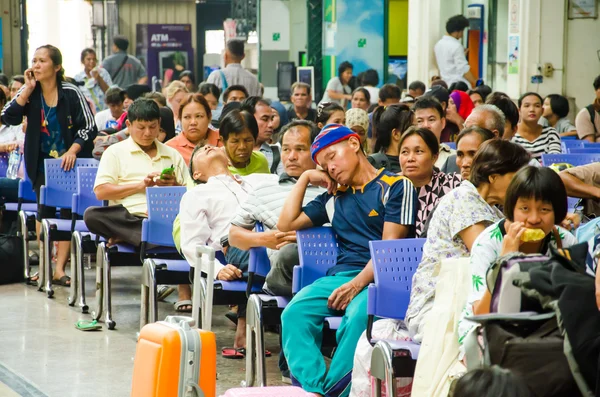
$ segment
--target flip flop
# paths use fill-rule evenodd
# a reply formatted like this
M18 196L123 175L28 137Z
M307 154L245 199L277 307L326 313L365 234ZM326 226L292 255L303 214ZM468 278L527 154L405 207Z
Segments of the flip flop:
M232 359L241 359L245 358L246 350L245 348L227 348L227 347L222 349L222 356L223 358Z
M190 300L183 300L179 301L174 304L175 309L177 312L186 313L191 313L192 311L191 306L192 308L192 301ZM188 309L183 309L184 306L190 306L190 308Z
M52 284L57 285L65 286L66 287L70 287L70 283L71 279L69 276L65 275L58 279L52 279Z
M82 320L83 321L78 321L75 325L75 326L78 330L85 331L92 331L101 330L102 326L97 323L97 320L90 321L86 321Z
M245 348L227 348L227 347L222 349L222 356L223 358L234 359L240 359L245 358L246 350ZM271 357L273 354L269 351L265 349L265 357Z
M157 293L157 299L158 301L162 301L176 290L172 287L167 285L163 285L158 288Z

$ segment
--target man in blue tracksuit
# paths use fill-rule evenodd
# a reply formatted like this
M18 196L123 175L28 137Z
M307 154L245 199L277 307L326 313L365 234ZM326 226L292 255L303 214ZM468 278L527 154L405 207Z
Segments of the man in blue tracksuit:
M373 270L370 258L369 241L375 240L414 237L415 218L418 206L417 192L410 180L384 170L377 170L370 164L361 148L359 136L346 127L338 124L331 124L324 127L311 147L312 159L324 169L304 172L286 200L277 226L280 231L298 230L330 223L337 237L338 251L337 264L327 272L327 276L302 289L284 310L282 317L282 337L283 349L293 376L305 390L321 396L333 397L349 395L354 351L359 338L367 324L367 287L373 280ZM320 350L324 319L331 316L344 316L337 334L338 345L328 372ZM308 184L325 187L329 189L302 208L302 201Z

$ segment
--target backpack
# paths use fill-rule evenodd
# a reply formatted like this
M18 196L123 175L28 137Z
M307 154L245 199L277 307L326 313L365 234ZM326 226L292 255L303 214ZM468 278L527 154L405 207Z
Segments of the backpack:
M0 285L21 282L24 280L24 269L23 246L22 238L12 234L0 234Z
M389 168L389 161L385 153L381 152L380 152L372 154L368 158L370 163L377 169L385 168L387 171Z
M535 396L593 396L588 384L581 371L566 330L559 306L561 295L561 283L568 278L563 275L568 274L590 278L583 266L587 243L582 243L572 247L567 250L556 250L551 247L552 256L544 259L541 255L503 257L498 262L506 264L509 268L507 272L499 272L495 280L488 274L488 281L494 281L493 286L492 301L495 295L514 294L502 280L506 278L508 271L513 271L515 275L510 286L539 307L539 312L533 311L499 312L466 318L479 324L465 339L464 344L468 370L484 366L498 365L510 370L523 379ZM570 257L577 258L574 262Z

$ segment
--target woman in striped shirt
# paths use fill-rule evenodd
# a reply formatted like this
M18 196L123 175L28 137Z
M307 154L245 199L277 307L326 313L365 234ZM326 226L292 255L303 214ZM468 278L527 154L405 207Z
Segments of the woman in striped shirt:
M529 92L522 95L518 102L520 113L520 120L517 131L511 141L524 147L531 155L534 159L541 160L541 154L561 153L561 143L560 138L556 130L552 127L544 127L538 124L543 112L542 101L541 96L533 92Z

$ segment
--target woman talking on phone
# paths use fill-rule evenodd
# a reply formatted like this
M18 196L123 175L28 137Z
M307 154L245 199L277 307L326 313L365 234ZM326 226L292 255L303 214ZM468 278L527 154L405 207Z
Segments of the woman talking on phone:
M1 114L2 122L9 125L20 125L23 121L23 116L28 118L24 147L24 158L27 174L33 183L38 199L40 190L45 181L44 170L44 159L60 158L62 170L69 171L74 167L77 158L92 157L93 141L97 134L97 130L91 110L84 96L76 86L64 81L64 70L62 66L62 55L59 49L51 45L45 45L36 49L32 62L32 67L25 71L25 84L3 109ZM70 285L70 279L65 273L65 266L69 253L69 242L59 242L56 268L52 282L66 287ZM38 239L41 219L55 217L56 208L44 207L43 212L39 207L37 215ZM61 219L71 219L70 211L61 211Z

